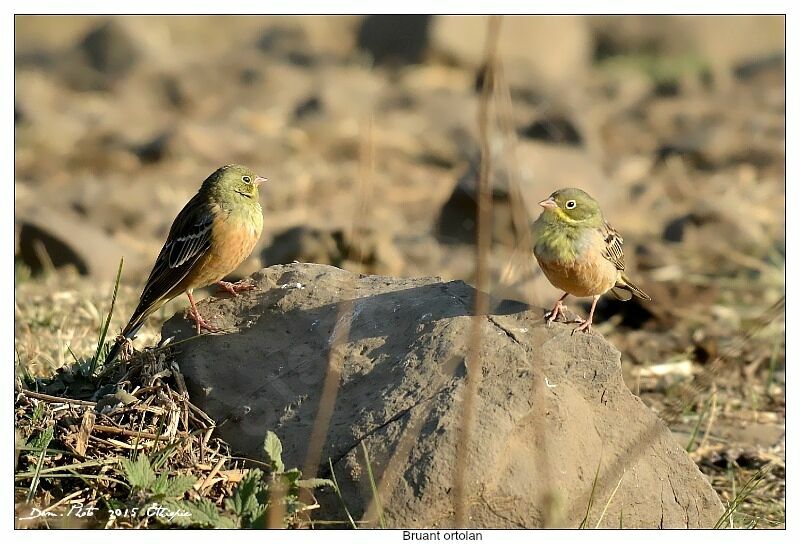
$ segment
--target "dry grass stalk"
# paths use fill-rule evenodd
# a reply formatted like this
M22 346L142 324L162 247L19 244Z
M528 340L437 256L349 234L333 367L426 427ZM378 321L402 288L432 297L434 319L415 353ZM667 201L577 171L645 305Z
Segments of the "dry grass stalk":
M475 306L466 359L466 372L461 431L459 437L453 487L454 519L455 527L464 527L466 522L467 500L469 493L466 480L469 447L474 419L474 412L480 374L480 365L481 331L489 305L488 291L489 269L489 260L491 245L491 207L492 203L491 192L490 103L494 91L495 75L497 63L497 47L501 20L499 16L491 16L489 20L485 53L485 72L478 116L478 122L481 153L480 171L478 185L478 211L477 224Z

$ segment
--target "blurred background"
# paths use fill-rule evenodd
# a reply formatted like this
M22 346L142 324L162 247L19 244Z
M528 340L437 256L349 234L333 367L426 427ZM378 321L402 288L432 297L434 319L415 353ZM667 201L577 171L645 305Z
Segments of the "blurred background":
M271 181L262 194L266 226L258 247L235 275L238 279L270 264L309 260L373 274L475 280L476 183L480 154L477 119L483 79L488 17L441 16L236 17L232 16L80 17L19 16L15 18L15 293L17 365L40 376L93 349L102 316L107 312L119 260L125 258L122 285L111 327L116 333L128 318L174 217L208 174L225 163L246 163ZM490 99L493 205L490 291L495 299L511 298L548 308L559 294L541 275L530 252L526 225L539 214L536 203L563 186L580 186L599 200L609 222L623 234L630 276L654 299L651 303L601 301L595 327L620 350L627 384L677 432L724 500L765 464L773 465L757 496L741 511L742 523L783 524L784 404L785 106L784 18L780 17L596 16L511 17L502 18L498 44L499 67ZM163 318L187 305L181 296L156 315L139 335L138 346L156 343Z

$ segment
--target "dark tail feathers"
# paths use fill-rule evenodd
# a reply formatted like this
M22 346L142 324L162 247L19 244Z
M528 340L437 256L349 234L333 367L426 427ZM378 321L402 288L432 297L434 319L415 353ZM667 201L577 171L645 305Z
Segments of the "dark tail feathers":
M626 291L634 296L644 300L651 300L651 297L645 293L637 286L633 283L623 274L622 274L619 280L612 290L612 294L622 301L630 300L631 296L625 296L618 291Z

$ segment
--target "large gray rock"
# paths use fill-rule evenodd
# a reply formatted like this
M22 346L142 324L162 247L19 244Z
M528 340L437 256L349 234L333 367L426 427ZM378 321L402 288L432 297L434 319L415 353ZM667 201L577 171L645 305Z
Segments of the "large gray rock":
M467 341L470 335L473 289L461 281L443 282L436 278L401 279L358 275L329 266L296 264L269 267L251 276L259 289L244 294L201 302L200 311L228 334L202 336L179 345L176 356L194 400L220 423L219 432L238 451L259 459L265 431L274 430L283 442L286 466L304 466L333 345L339 378L329 383L338 392L321 453L318 474L325 476L331 459L345 502L353 515L377 522L361 443L368 449L388 527L446 527L454 525L454 478L458 455L466 455L466 524L473 527L578 527L590 505L588 527L713 527L723 507L710 485L658 417L627 389L620 373L620 353L598 334L570 334L572 325L543 326L541 310L521 310L521 303L501 303L492 315L481 317L482 342L472 437L468 447L458 448L464 405ZM346 519L340 502L332 492L320 492L320 519ZM193 326L180 314L166 322L162 335L184 339L194 335ZM331 342L349 322L347 341Z

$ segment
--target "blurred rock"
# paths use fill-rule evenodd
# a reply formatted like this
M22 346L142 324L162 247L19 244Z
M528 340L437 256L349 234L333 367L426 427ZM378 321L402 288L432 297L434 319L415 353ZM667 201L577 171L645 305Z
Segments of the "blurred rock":
M151 140L147 141L142 144L133 147L133 151L143 164L149 164L159 162L167 156L170 148L174 143L174 133L168 131L159 134Z
M295 120L300 120L318 114L323 110L323 106L322 102L318 96L313 96L300 102L295 108L293 115Z
M376 64L388 64L392 65L407 64L414 64L422 62L428 47L429 37L429 28L432 16L428 15L370 15L365 17L358 31L357 44L359 48L369 53Z
M141 58L141 54L132 37L117 19L109 19L87 33L73 52L69 52L63 60L62 73L73 86L80 90L107 90L130 73Z
M576 16L515 16L504 17L501 23L498 47L498 53L506 68L504 72L507 80L513 87L545 87L560 88L571 85L585 74L591 59L591 39L585 17ZM486 37L488 25L487 16L435 16L431 26L431 47L438 53L452 58L460 64L477 68L484 62Z
M116 21L112 19L87 34L79 47L85 54L90 66L99 72L112 77L121 77L127 74L138 60L138 51L128 34Z
M186 110L193 105L193 101L182 79L172 74L162 75L160 81L161 87L163 91L164 97L170 106L179 110Z
M594 37L594 58L599 59L635 53L643 53L661 55L692 54L708 62L711 68L715 84L729 87L733 77L733 68L743 62L783 51L785 36L783 16L635 16L596 16L587 18Z
M757 77L765 73L783 73L785 76L785 63L786 61L784 53L774 53L753 59L749 59L734 66L734 74L737 78L744 80Z
M580 146L583 142L582 137L572 123L565 116L547 116L536 120L519 131L520 136L531 139L544 141L556 144L560 144Z
M264 31L257 42L258 49L264 53L283 58L293 64L304 66L309 66L313 64L314 58L310 53L308 40L303 29L297 27L275 26Z
M270 245L261 252L262 262L268 265L277 264L287 264L295 261L334 265L340 267L352 267L363 264L364 271L369 273L396 274L402 270L403 258L391 238L391 231L384 229L362 228L352 235L349 229L338 228L330 229L305 226L298 226L276 235Z
M497 314L481 317L482 342L474 370L478 382L471 439L463 452L459 447L465 409L466 377L465 357L472 324L474 289L460 281L444 282L437 278L400 279L383 276L364 276L314 263L266 268L252 277L258 289L237 296L201 301L199 310L230 334L204 335L179 345L176 357L193 401L219 422L221 435L238 453L261 456L265 430L272 430L281 438L286 465L302 467L310 457L320 463L310 469L328 478L330 458L343 498L328 489L316 492L326 519L344 519L343 502L356 519L377 520L369 505L372 494L361 447L369 450L370 468L381 491L382 512L388 527L452 527L454 474L462 454L467 459L464 497L468 527L578 527L594 497L598 507L589 511L589 526L641 528L712 527L724 510L718 497L692 460L655 414L627 389L622 377L619 352L599 335L571 335L571 325L544 326L541 310L519 311L519 304L507 303ZM336 365L337 394L320 452L309 452L311 434L320 406L329 365ZM165 323L161 335L180 341L196 334L182 312ZM350 313L341 315L343 301L354 299ZM347 336L339 337L343 322L349 324Z
M15 100L14 111L14 123L15 125L25 121L26 116L19 104Z
M45 271L51 266L55 268L73 265L80 274L106 280L115 276L122 252L116 243L104 233L93 225L66 212L46 211L40 208L27 210L15 218L15 228L18 238L15 245L16 257L20 258L35 274Z
M498 146L492 153L492 242L514 247L522 238L515 225L514 214L518 214L519 221L516 225L525 225L525 230L541 211L537 203L557 189L574 186L581 187L601 201L612 201L616 189L606 182L605 175L586 152L570 147L549 145L522 140L518 142L515 151L516 162L507 161L509 149ZM479 153L475 152L471 159L469 168L459 179L451 195L441 209L437 221L436 230L437 238L446 243L474 243L477 233L477 191L480 160ZM519 201L515 199L511 184L513 178L518 185Z

